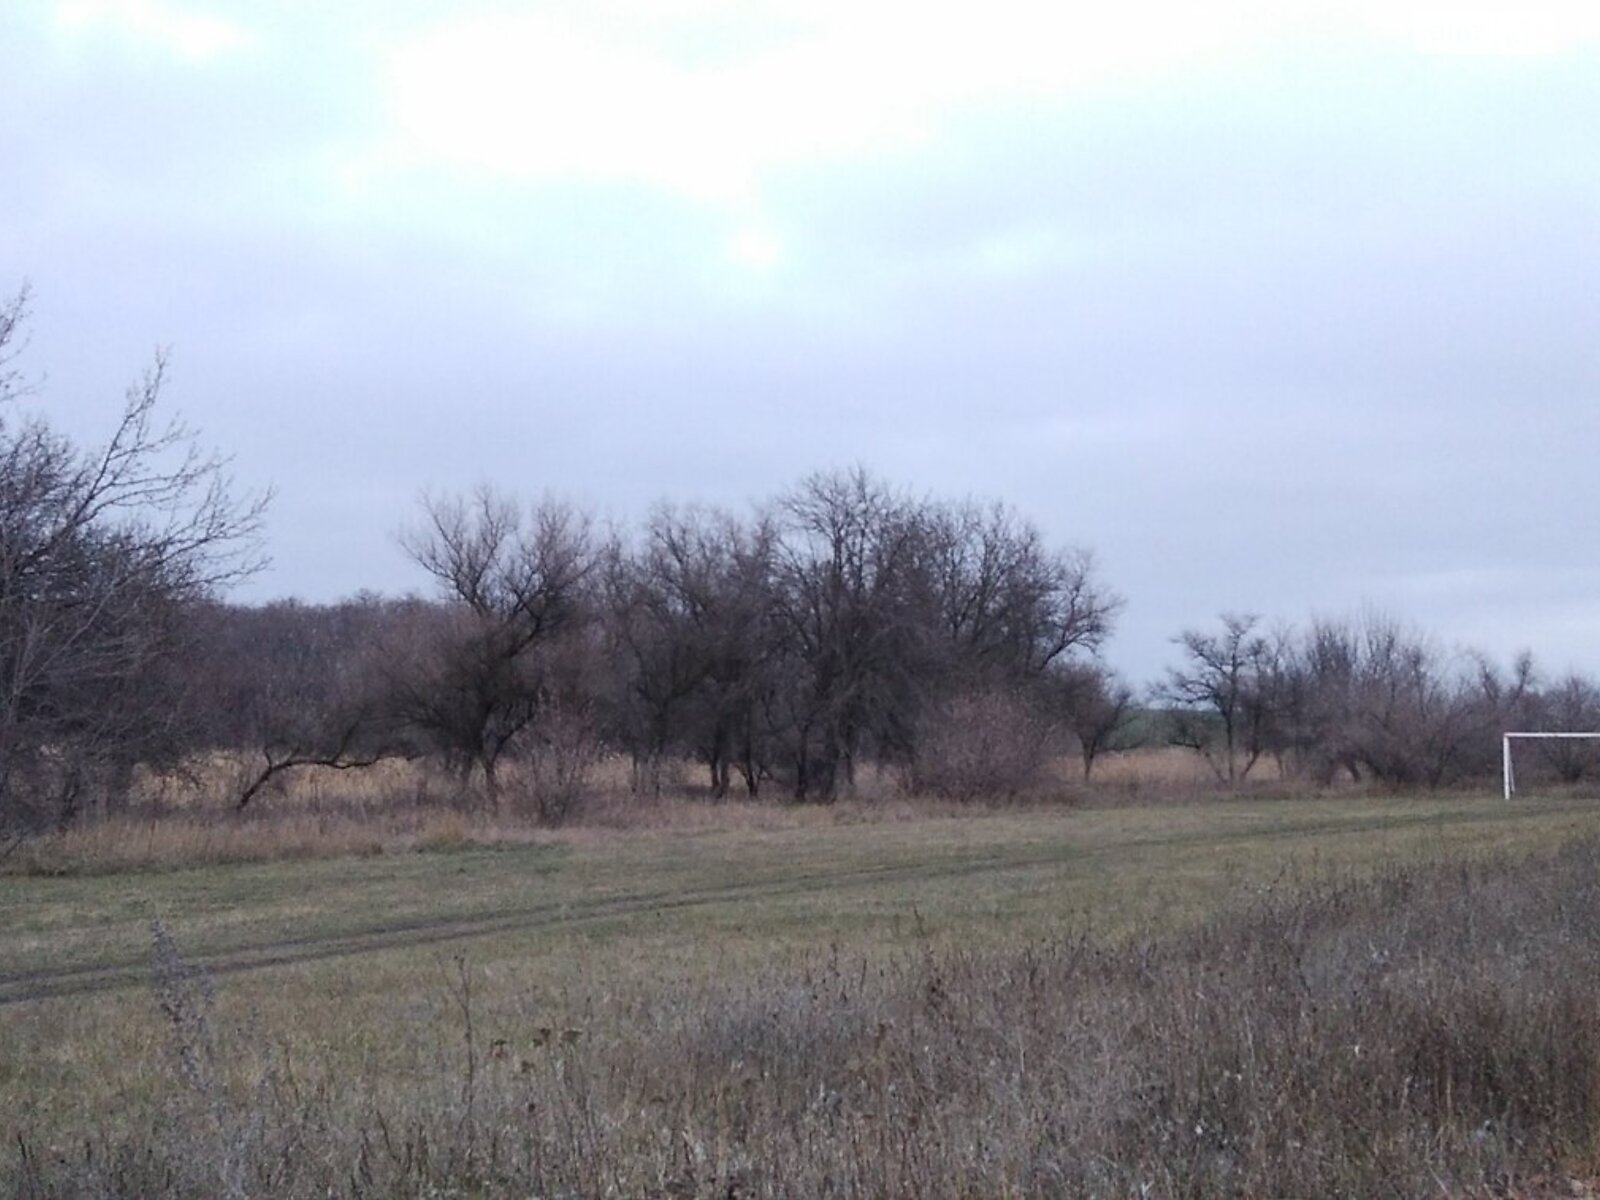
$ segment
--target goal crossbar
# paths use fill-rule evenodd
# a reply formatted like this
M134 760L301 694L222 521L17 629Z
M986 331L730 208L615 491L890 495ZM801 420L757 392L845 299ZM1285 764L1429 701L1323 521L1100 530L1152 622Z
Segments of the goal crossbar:
M1600 739L1600 732L1542 731L1512 731L1503 733L1502 759L1503 765L1503 794L1506 801L1511 798L1515 790L1515 779L1512 752L1512 743L1514 739Z

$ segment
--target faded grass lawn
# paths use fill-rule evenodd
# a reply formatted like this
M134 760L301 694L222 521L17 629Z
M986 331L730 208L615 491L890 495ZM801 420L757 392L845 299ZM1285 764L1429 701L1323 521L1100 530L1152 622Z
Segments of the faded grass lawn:
M1119 943L1161 935L1270 890L1432 860L1541 852L1600 831L1600 806L1577 798L1432 797L1232 800L1192 806L1031 809L855 821L846 809L821 817L797 809L782 827L585 829L548 833L523 844L92 875L0 877L0 1135L55 1146L140 1125L172 1097L171 1032L151 996L151 921L160 919L185 957L215 973L218 1023L294 1072L298 1085L346 1096L403 1095L459 1072L461 1012L451 990L456 955L467 964L480 1046L524 1047L537 1029L580 1030L583 1037L615 1038L636 1005L749 980L752 989L844 962L864 976L890 963L948 950L994 951L1061 939Z

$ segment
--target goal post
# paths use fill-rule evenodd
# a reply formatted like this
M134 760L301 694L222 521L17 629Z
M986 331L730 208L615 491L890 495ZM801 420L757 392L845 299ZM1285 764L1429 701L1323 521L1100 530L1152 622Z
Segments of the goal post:
M1503 788L1504 799L1510 800L1516 789L1512 747L1514 739L1600 739L1600 732L1558 732L1536 731L1510 731L1503 734L1502 744Z

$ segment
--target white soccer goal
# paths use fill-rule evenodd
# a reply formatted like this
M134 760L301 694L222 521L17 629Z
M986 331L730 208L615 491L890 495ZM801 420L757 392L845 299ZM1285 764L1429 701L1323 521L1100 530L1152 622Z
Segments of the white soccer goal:
M1509 801L1515 790L1515 779L1512 749L1513 739L1600 739L1600 732L1551 732L1522 731L1503 733L1503 774L1504 798Z

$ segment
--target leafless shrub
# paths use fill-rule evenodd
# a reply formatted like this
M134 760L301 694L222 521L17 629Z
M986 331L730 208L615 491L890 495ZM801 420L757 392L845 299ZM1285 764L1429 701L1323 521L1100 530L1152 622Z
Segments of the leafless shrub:
M578 815L586 798L591 794L593 772L604 756L604 747L598 735L596 722L586 710L554 705L545 711L523 736L532 744L524 753L517 756L527 762L527 787L517 797L517 807L547 826L560 825Z
M1063 721L1077 743L1084 784L1090 781L1096 761L1109 751L1126 750L1138 744L1139 736L1134 728L1135 705L1133 689L1113 672L1098 662L1070 662L1049 672L1040 691L1051 715Z
M187 961L161 920L152 921L152 970L157 1006L170 1035L170 1052L180 1086L167 1092L169 1108L164 1125L171 1191L241 1200L286 1179L271 1141L299 1128L296 1118L278 1122L268 1136L275 1075L259 1048L237 1029L227 1038L218 1022L215 983L207 972ZM255 1076L247 1082L229 1076L242 1067Z
M122 412L103 445L84 450L57 432L41 417L16 411L22 384L10 365L26 318L26 291L0 305L0 828L11 830L69 823L87 811L117 809L137 764L172 761L186 750L190 724L180 664L190 641L185 609L260 566L259 528L267 497L239 497L232 491L226 459L205 450L182 421L162 419L159 404L169 367L163 354L127 392Z
M1015 693L988 691L958 696L934 709L921 728L909 777L912 791L967 803L979 799L1011 800L1035 788L1044 780L1047 765L1059 749L1060 735L1035 706Z
M1188 746L1202 755L1220 780L1231 783L1246 779L1262 756L1274 748L1281 711L1279 682L1282 672L1282 639L1269 637L1259 631L1260 618L1253 614L1223 613L1220 631L1186 630L1174 639L1184 652L1184 665L1168 670L1166 682L1155 690L1156 702L1170 705L1173 744Z
M1600 731L1600 689L1591 681L1574 673L1569 674L1545 690L1535 700L1526 726L1551 731L1590 732ZM1541 772L1567 786L1600 776L1600 741L1553 739L1534 742L1536 758L1531 772L1524 767L1518 769L1527 784L1538 780Z
M1325 787L1338 782L1378 784L1392 789L1439 788L1488 781L1498 772L1500 732L1542 725L1577 729L1597 713L1592 685L1575 677L1542 692L1531 656L1521 653L1505 670L1479 651L1447 649L1429 635L1383 613L1369 611L1353 619L1318 618L1302 631L1283 626L1262 634L1258 617L1223 614L1220 632L1187 631L1178 638L1186 659L1153 694L1175 744L1197 749L1224 783L1237 784L1265 758L1285 773ZM1570 746L1536 750L1529 758L1553 769L1545 777L1581 777L1586 768L1580 747Z

